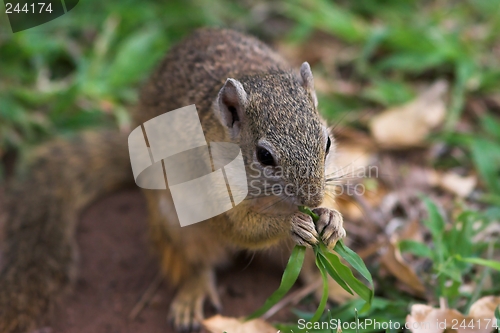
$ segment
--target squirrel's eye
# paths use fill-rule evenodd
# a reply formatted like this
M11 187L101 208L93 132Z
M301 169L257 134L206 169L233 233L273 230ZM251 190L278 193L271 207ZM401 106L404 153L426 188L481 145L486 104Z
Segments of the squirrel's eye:
M330 137L328 137L327 142L326 148L326 152L325 155L328 155L330 148L331 144L331 140Z
M271 153L266 149L261 147L258 147L257 150L257 158L260 163L267 166L274 166L275 164L274 158L273 157Z

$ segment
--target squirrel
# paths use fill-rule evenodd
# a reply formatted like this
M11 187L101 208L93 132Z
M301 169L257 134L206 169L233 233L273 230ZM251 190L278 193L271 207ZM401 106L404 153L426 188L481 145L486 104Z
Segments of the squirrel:
M341 214L326 205L326 168L333 158L334 140L319 112L311 68L306 61L297 72L278 54L258 39L232 30L213 28L203 28L197 30L170 50L141 90L139 102L132 112L132 119L136 126L164 113L192 104L196 105L206 140L236 143L240 146L248 178L257 179L262 190L266 179L283 187L290 185L293 193L266 196L249 193L245 200L228 211L200 223L183 227L179 224L170 190L143 190L147 202L152 243L159 257L161 270L170 283L176 286L177 291L168 316L178 331L193 331L199 329L203 315L203 305L206 298L219 310L221 305L215 285L215 269L230 261L238 251L246 250L253 251L283 246L289 250L291 243L310 247L321 241L331 248L345 233ZM58 139L41 146L33 156L29 171L9 185L7 203L6 241L0 280L0 333L28 332L45 322L55 301L76 277L78 253L74 237L79 210L100 195L133 182L127 146L127 134L109 130L82 133L69 140ZM319 276L309 253L301 275L307 284ZM315 223L309 215L299 211L298 205L310 206L321 218ZM294 171L279 174L278 169ZM308 170L304 175L298 170Z

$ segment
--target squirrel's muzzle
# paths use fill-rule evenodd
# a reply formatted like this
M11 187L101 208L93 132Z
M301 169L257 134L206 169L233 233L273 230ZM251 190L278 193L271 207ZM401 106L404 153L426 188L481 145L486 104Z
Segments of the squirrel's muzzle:
M325 193L324 186L318 185L309 184L305 184L300 187L298 193L297 198L301 205L313 208L320 206L323 201Z

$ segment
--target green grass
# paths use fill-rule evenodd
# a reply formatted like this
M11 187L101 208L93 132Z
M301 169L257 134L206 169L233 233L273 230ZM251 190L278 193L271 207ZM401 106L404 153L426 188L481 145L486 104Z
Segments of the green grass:
M444 127L428 140L432 143L439 143L455 153L439 155L433 163L437 170L448 170L456 167L479 174L480 188L472 198L455 202L452 210L443 211L440 203L424 199L428 213L425 223L433 238L425 245L407 240L399 244L402 250L430 261L430 266L424 278L436 304L438 297L445 297L450 305L464 311L481 295L500 294L500 285L485 289L483 281L500 279L497 262L483 262L499 251L499 242L472 242L474 235L500 220L500 105L491 101L498 100L500 76L500 2L491 0L443 1L436 3L413 0L350 1L304 0L261 2L254 4L226 0L206 1L109 1L83 0L69 14L37 28L14 34L0 31L0 159L8 152L19 153L56 135L69 135L82 129L102 126L124 128L130 127L129 110L137 100L137 89L169 47L195 28L202 26L223 26L247 30L267 40L283 40L296 46L304 43L318 30L351 49L350 56L342 58L333 72L318 64L312 68L314 72L325 77L340 78L340 68L349 69L349 80L360 86L357 94L319 93L321 110L331 122L343 118L342 126L365 127L358 119L368 110L380 110L406 102L417 95L419 87L444 77L451 82L450 104ZM422 301L393 288L383 279L379 279L377 267L369 266L378 286L371 311L359 317L403 322L410 304ZM331 310L329 316L347 321L353 321L362 301L355 300ZM477 282L478 289L471 294L458 288L464 280ZM297 327L280 324L282 331L302 332ZM473 101L482 105L482 112L473 112L470 105ZM287 28L274 33L274 20ZM312 314L296 311L299 318L311 318ZM487 269L477 270L478 264L486 264Z
M138 84L144 80L171 45L197 27L208 25L225 25L244 17L241 7L226 1L219 1L215 4L180 1L157 2L121 1L109 2L93 0L86 0L79 3L75 9L64 16L39 27L14 34L5 32L0 35L0 50L2 66L0 68L0 157L8 150L21 150L27 146L38 143L54 135L70 133L85 128L100 126L114 126L125 127L129 125L127 108L137 102Z
M328 275L334 279L342 288L352 295L357 295L366 302L361 309L361 313L365 313L369 311L373 300L373 281L371 275L362 259L353 251L343 244L343 240L340 239L331 252L322 242L313 247L316 264L322 278L322 295L319 306L310 320L312 322L318 322L323 316L328 299L329 293ZM260 317L280 301L295 283L299 276L304 260L306 247L297 245L293 249L282 277L281 283L278 289L267 299L262 307L252 313L247 319L252 319ZM369 282L370 287L368 287L360 281L353 275L352 270L341 261L339 256L343 259ZM314 222L319 221L319 216L306 206L299 206L300 211L311 216ZM338 256L333 252L337 252Z

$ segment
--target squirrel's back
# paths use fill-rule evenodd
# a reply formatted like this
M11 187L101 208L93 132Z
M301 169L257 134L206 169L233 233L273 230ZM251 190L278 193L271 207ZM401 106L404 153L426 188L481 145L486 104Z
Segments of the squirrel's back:
M212 28L200 28L170 50L148 82L142 90L139 107L133 117L137 125L166 112L188 105L195 104L201 115L207 114L218 92L228 77L238 78L242 76L266 72L273 69L289 69L289 66L283 58L268 46L256 38L232 30Z

